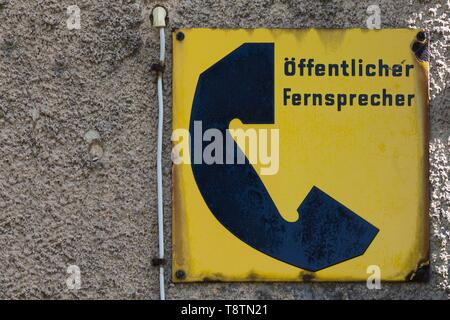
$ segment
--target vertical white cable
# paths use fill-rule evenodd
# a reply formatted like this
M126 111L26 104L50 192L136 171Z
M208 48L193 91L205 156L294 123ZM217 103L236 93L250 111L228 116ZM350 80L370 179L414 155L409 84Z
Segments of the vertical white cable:
M165 59L165 30L162 26L159 30L160 40L160 62L163 63L164 63Z
M158 205L158 222L159 244L159 257L163 262L164 256L164 240L163 217L163 197L162 174L162 146L163 124L163 99L162 76L162 70L158 74L158 83L157 83L159 111L158 120L157 163L157 183ZM164 28L160 28L160 61L163 66L165 55L165 37ZM162 263L160 266L160 299L165 301L164 274L164 267Z
M162 262L164 258L164 240L163 217L163 198L162 175L162 144L163 122L163 105L162 82L162 75L161 71L158 75L157 86L158 94L159 116L158 114L157 153L157 176L158 216L158 224L159 246L159 257L161 262ZM161 263L160 268L160 273L159 277L160 281L160 296L161 300L165 300L164 277L164 267L162 263ZM163 31L162 27L160 30Z
M157 141L157 183L158 227L159 249L159 256L160 262L159 273L160 299L165 301L164 272L164 236L163 213L163 196L162 173L162 146L163 124L163 115L164 111L163 106L163 89L162 82L163 72L162 69L158 71L157 85L158 105L158 118ZM159 28L160 48L160 65L164 67L165 55L165 32L164 28L165 24L166 12L164 8L160 7L153 8L153 25Z

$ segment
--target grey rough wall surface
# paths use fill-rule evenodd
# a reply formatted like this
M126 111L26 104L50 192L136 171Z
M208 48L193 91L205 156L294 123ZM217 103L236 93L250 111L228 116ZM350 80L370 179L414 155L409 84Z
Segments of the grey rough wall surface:
M158 299L158 270L151 266L151 258L157 254L156 181L155 158L157 114L155 76L149 69L158 56L158 34L147 19L154 1L20 0L0 0L0 298L103 298ZM191 298L357 299L374 298L409 299L414 298L444 299L450 297L450 212L449 158L450 154L450 1L369 1L203 0L159 0L170 12L170 27L287 27L294 28L317 27L338 28L357 27L366 28L366 10L369 4L378 4L382 11L382 27L421 27L431 31L431 135L430 139L431 227L431 279L430 283L383 284L381 290L367 290L365 283L221 284L167 285L168 299ZM165 215L167 242L166 255L170 258L171 214L171 164L170 159L171 107L171 57L169 53L165 78L164 163ZM98 162L91 161L84 135L92 128L100 133L104 154ZM66 269L71 263L81 268L82 288L76 292L66 287ZM74 3L81 7L81 30L68 30L66 26L66 8Z

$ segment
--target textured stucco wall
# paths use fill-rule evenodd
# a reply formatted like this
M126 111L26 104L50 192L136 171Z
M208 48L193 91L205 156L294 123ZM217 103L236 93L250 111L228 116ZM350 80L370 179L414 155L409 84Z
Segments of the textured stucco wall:
M0 298L107 298L158 299L158 270L151 266L151 258L157 254L157 239L155 158L157 113L155 77L149 66L158 59L158 32L150 26L148 15L155 2L143 0L90 1L84 0L0 0ZM335 28L366 27L366 8L371 4L378 4L382 11L382 27L422 27L431 31L431 135L430 139L431 227L431 281L426 284L383 284L381 290L367 290L365 284L262 284L207 284L167 286L167 298L279 298L283 299L432 298L448 298L450 294L450 212L449 158L450 154L450 4L449 0L423 1L397 1L375 0L368 1L206 0L159 0L170 11L170 27L330 27ZM166 100L164 151L165 224L166 236L170 239L171 193L170 151L171 115L171 71L169 66L165 75ZM89 129L100 132L103 155L99 161L92 162L84 136ZM75 4L81 8L81 30L68 30L66 26L66 7ZM68 290L66 269L71 263L81 268L82 289L76 291ZM165 253L170 257L170 240ZM167 65L172 65L169 53Z

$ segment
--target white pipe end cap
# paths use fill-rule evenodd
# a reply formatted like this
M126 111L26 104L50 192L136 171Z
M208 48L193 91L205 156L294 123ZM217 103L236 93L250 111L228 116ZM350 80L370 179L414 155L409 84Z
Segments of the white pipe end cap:
M158 7L153 8L152 12L153 20L152 18L152 23L154 27L165 27L166 25L166 21L167 13L166 9L160 6L156 6Z

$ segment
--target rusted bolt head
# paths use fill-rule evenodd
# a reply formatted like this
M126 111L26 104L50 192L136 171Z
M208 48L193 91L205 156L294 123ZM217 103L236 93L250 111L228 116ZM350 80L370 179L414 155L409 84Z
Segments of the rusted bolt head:
M181 270L177 270L175 273L176 278L179 279L184 279L186 275L184 271L180 269Z
M423 266L416 270L416 271L411 281L420 282L427 282L429 281L430 273L430 268L427 264L426 266Z
M176 39L179 41L183 41L185 37L184 33L182 32L177 32L176 35Z
M416 38L419 42L423 42L426 41L426 33L422 31L421 31L417 33Z

